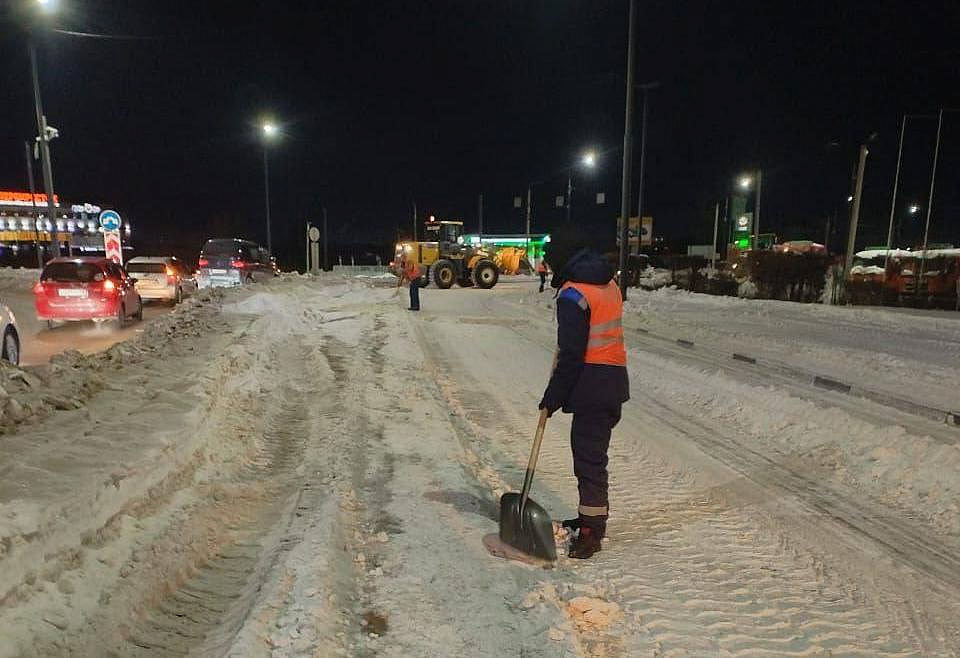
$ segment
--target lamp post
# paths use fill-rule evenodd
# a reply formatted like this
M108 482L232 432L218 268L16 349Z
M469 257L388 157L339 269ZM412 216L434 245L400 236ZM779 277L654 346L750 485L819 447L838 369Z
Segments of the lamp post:
M762 183L762 170L759 169L749 174L742 175L738 181L738 186L745 191L755 188L753 219L751 230L752 235L751 240L751 249L756 249L760 226L760 206Z
M568 168L567 191L566 216L567 223L570 224L572 211L572 197L573 193L572 178L576 163ZM578 164L587 169L592 169L596 166L597 158L595 151L590 150L583 153Z
M54 256L59 255L59 246L55 232L56 220L55 193L54 189L49 142L60 135L57 130L48 126L43 110L36 49L34 41L34 31L37 25L31 25L28 37L28 47L31 66L35 111L38 135L37 139L41 159L44 188L47 198L48 218L51 222L52 228L50 235L51 245L54 249ZM37 0L40 11L46 14L51 14L55 8L55 0Z
M643 93L643 99L641 129L641 142L639 170L638 197L638 218L642 227L643 217L643 205L645 170L647 129L648 109L648 99L649 91L660 86L660 82L653 82L640 85L639 86ZM639 253L641 239L638 239L638 244L637 248Z
M264 180L265 200L265 209L267 240L267 250L272 256L272 242L269 185L269 164L268 149L271 142L276 138L278 131L277 125L267 120L262 124L263 144Z

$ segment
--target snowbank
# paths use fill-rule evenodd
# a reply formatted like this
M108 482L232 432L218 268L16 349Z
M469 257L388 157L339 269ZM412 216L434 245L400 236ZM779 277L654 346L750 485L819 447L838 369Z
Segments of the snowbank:
M39 270L30 268L16 268L0 267L0 292L5 291L29 291L39 278Z

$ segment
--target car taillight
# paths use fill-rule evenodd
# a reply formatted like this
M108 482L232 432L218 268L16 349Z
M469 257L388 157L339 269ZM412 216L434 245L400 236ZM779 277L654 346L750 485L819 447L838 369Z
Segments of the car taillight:
M102 288L104 293L114 293L116 290L116 284L112 280L108 279L103 281Z
M177 275L173 268L166 266L165 270L167 282L169 284L176 284L178 279Z
M42 282L37 282L34 287L33 290L34 294L40 295L44 294L45 290Z
M201 267L205 267L209 265L209 263L208 259L204 258L200 258L198 261L198 266Z
M231 267L235 269L243 269L248 266L244 261L236 259L232 259L231 262Z

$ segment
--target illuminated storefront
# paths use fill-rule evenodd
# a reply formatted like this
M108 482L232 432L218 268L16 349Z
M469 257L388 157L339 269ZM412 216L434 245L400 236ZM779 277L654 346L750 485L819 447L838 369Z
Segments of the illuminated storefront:
M0 190L0 264L7 265L18 264L36 267L37 244L42 247L44 260L60 255L92 255L103 252L104 246L99 220L101 207L90 203L62 205L58 196L54 195L55 218L48 217L47 195ZM124 249L131 249L132 226L125 222L123 233Z

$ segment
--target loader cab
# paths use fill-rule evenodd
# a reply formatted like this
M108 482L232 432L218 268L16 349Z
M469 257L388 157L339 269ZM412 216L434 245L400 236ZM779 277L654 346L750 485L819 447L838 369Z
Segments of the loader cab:
M463 244L463 221L458 221L442 220L440 221L427 221L425 224L427 240L434 242L452 244Z

